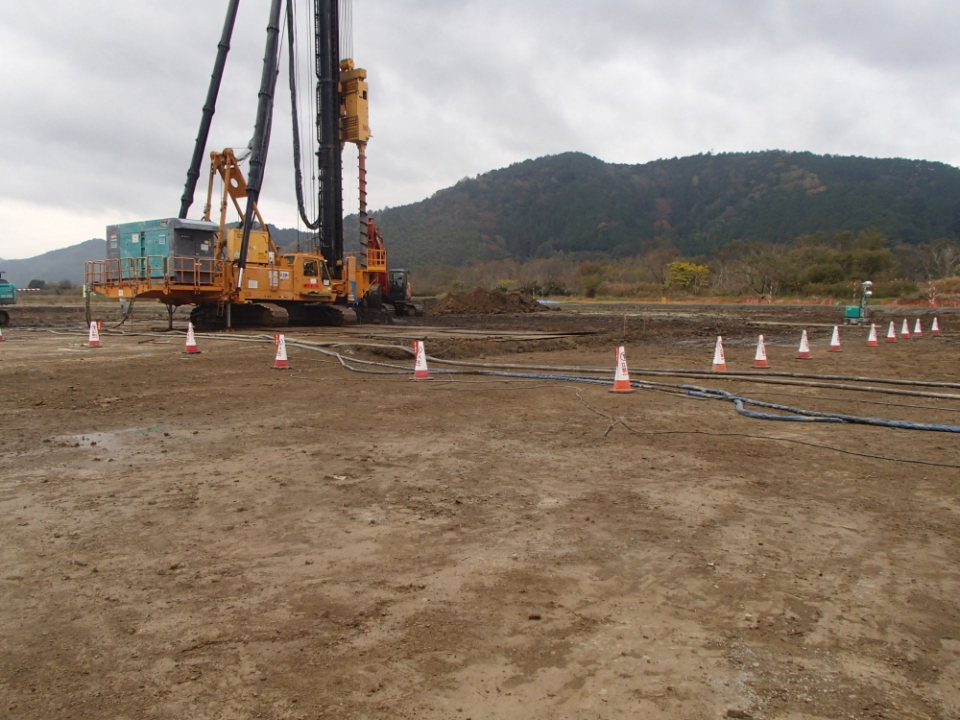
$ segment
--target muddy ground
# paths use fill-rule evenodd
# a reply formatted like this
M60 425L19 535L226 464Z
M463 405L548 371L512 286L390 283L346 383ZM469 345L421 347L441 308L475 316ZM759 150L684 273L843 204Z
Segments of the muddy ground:
M843 353L825 351L836 309L648 309L623 315L553 312L521 317L423 319L403 326L287 332L291 370L272 370L274 347L240 333L200 339L202 355L182 355L182 335L149 334L159 323L147 317L87 350L83 336L5 327L0 353L4 446L0 461L0 716L14 718L544 718L960 718L960 445L953 434L852 425L773 422L738 416L733 404L648 389L621 396L593 384L445 373L433 362L433 382L413 382L405 375L349 372L336 358L295 346L298 340L333 343L344 356L409 366L408 340L425 336L428 352L445 359L533 365L592 365L613 368L613 346L624 339L632 368L710 368L715 333L725 332L730 371L750 367L757 332L765 333L773 371L960 382L960 315L940 314L944 335L867 348L863 329L843 329ZM717 376L695 383L810 409L960 426L959 400L756 383ZM800 326L812 330L814 359L794 360ZM888 387L960 396L959 389Z

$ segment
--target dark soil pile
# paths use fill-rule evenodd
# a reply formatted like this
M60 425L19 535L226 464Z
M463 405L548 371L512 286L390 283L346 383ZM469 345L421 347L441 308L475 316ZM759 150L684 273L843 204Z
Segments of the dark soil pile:
M437 306L430 310L431 314L470 314L479 315L543 312L545 308L529 295L516 292L505 293L493 292L478 288L470 292L451 294L439 302Z

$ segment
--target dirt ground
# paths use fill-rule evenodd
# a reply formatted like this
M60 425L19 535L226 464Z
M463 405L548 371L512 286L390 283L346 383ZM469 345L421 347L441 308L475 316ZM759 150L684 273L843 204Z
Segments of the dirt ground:
M757 333L766 333L772 371L960 382L960 314L940 314L944 335L867 348L864 330L843 328L843 353L825 351L837 309L647 309L587 314L555 311L525 316L423 318L408 325L287 332L291 370L273 371L273 344L250 342L252 332L200 338L201 355L185 356L182 335L149 333L159 322L146 318L88 350L82 336L13 326L0 346L0 406L6 431L0 465L0 716L12 718L356 718L605 720L619 718L960 718L960 445L953 434L857 425L766 421L739 416L733 404L647 389L620 396L592 383L442 373L453 366L432 363L433 382L414 382L406 375L350 372L333 357L296 346L297 340L332 342L344 356L410 366L409 339L423 336L433 357L499 364L603 366L613 371L614 346L624 339L631 368L709 368L717 331L725 333L730 371L750 367ZM809 409L960 426L959 399L747 382L719 375L705 379L649 378L667 384L692 383ZM795 360L800 326L811 329L814 359ZM959 397L960 389L869 385Z

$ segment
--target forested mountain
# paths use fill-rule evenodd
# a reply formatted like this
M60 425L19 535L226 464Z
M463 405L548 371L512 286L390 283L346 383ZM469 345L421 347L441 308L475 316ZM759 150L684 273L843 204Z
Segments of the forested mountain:
M462 181L419 203L384 210L376 214L394 265L461 265L487 259L550 257L561 253L586 258L635 256L661 241L670 241L685 255L705 254L735 239L782 243L801 235L824 231L878 229L893 243L917 244L960 234L960 169L942 163L901 159L878 159L771 151L755 153L710 154L656 161L640 165L610 164L577 152L529 160Z
M656 161L639 165L610 164L577 152L529 160L462 181L420 202L374 213L388 245L391 266L469 265L478 261L564 257L571 260L605 260L644 255L654 248L670 247L687 256L708 255L735 240L782 244L810 234L876 229L890 247L905 247L960 237L960 169L942 163L901 159L877 159L771 151L755 153L710 154ZM83 281L83 261L104 256L103 240L90 241L25 260L0 262L0 269L21 286L31 279ZM272 228L275 240L288 251L297 247L298 230ZM356 215L344 221L346 249L357 249ZM304 250L312 244L305 233L300 233Z

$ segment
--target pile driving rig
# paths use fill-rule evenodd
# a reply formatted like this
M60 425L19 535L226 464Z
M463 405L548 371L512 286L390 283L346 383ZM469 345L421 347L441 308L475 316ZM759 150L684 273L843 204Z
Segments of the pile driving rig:
M85 276L88 290L123 300L152 297L167 305L171 315L178 306L192 305L191 320L202 330L236 326L342 325L342 308L353 307L360 322L389 321L388 306L395 315L422 315L422 308L413 303L407 270L388 270L386 248L373 220L367 215L365 152L370 136L366 71L355 67L352 59L340 59L340 10L338 0L314 0L316 95L318 152L318 216L308 218L304 206L300 159L294 39L294 12L292 0L285 0L298 209L306 227L317 231L311 252L282 252L257 208L270 138L280 50L280 25L284 0L272 0L254 136L249 148L238 156L231 148L211 153L207 200L202 221L186 219L193 200L240 0L230 0L178 217L107 226L107 259L86 263ZM360 170L359 254L344 253L342 195L342 150L347 141L357 146ZM211 220L211 209L217 176L223 183L218 223ZM228 221L228 208L232 206L240 220L236 226ZM249 171L245 179L240 165L248 159Z

